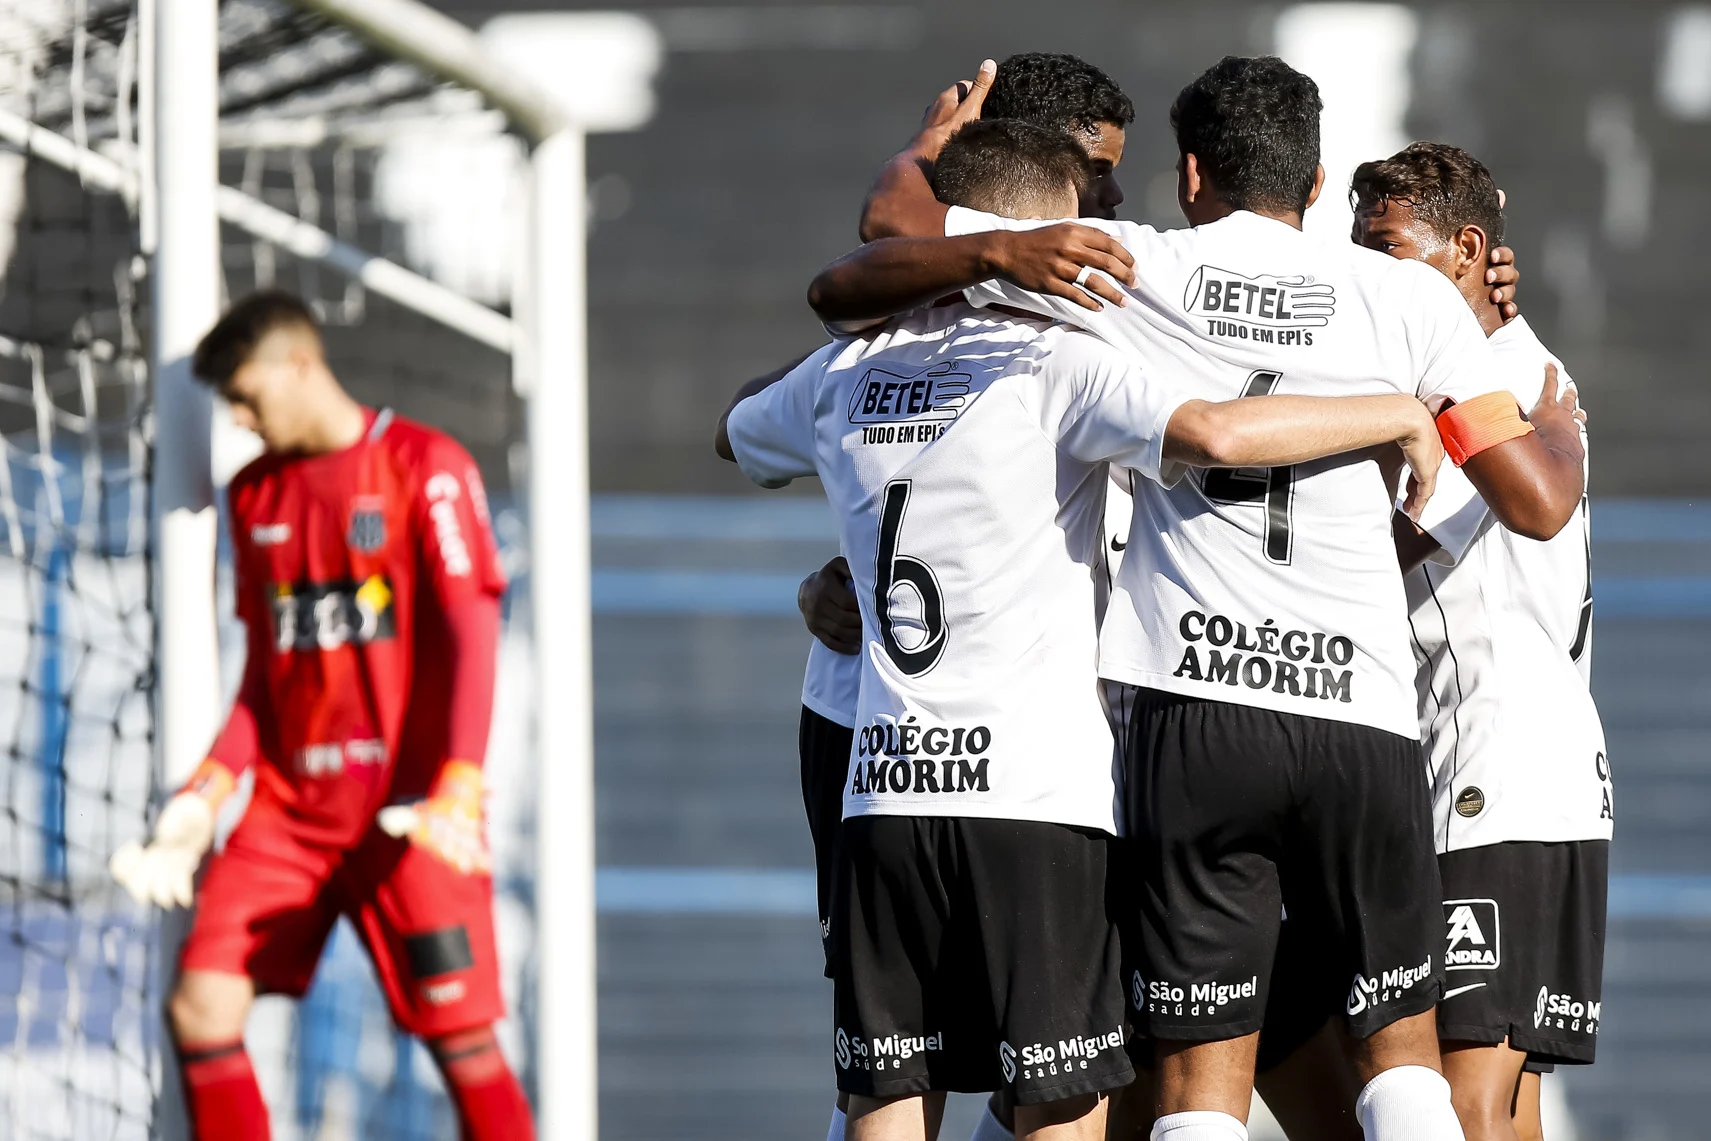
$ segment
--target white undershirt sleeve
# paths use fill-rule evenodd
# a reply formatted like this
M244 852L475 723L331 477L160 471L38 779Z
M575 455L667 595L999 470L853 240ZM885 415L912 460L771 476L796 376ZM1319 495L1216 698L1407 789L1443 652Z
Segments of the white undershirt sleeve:
M826 368L839 345L835 342L815 352L777 382L738 403L727 416L727 435L740 470L757 485L770 488L784 487L795 478L816 474L815 400Z
M1458 563L1479 533L1488 514L1488 507L1464 474L1446 458L1440 468L1436 490L1417 524L1438 543L1440 550L1429 557L1434 562L1449 566Z

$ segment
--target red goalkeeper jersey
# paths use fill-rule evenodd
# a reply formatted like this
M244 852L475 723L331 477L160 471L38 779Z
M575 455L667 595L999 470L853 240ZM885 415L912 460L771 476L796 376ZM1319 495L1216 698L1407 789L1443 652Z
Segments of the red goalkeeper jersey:
M245 467L228 487L239 615L247 629L248 656L243 689L212 756L237 771L257 759L256 798L279 803L305 839L348 848L362 838L380 806L422 796L448 755L479 762L484 749L493 678L491 634L482 663L460 659L457 616L479 605L491 609L505 586L480 476L466 451L446 435L383 411L371 414L364 438L346 450L317 456L264 455ZM478 713L464 718L459 742L458 712L475 704Z

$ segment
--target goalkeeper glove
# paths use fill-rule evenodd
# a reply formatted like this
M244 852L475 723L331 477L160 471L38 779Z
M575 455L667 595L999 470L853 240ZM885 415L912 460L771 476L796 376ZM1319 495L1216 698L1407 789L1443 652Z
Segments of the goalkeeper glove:
M385 807L376 818L381 829L394 837L405 838L463 874L491 871L491 858L484 837L483 780L481 767L465 760L448 760L443 766L426 799L413 804Z
M134 841L127 842L111 857L110 873L139 902L151 902L162 908L191 906L194 876L203 856L212 844L218 808L233 791L236 781L230 770L212 759L205 759L184 788L167 802L156 823L153 837L146 847Z

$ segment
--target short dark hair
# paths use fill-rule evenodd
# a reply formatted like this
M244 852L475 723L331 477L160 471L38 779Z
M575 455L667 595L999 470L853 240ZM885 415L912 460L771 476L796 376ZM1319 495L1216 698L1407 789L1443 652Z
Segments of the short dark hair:
M1136 117L1133 102L1103 71L1075 55L1031 52L1012 55L1000 63L982 109L984 117L1017 119L1041 127L1085 133L1101 123L1114 123L1126 129Z
M1201 174L1210 178L1219 196L1235 209L1302 211L1308 204L1320 159L1320 117L1322 103L1316 82L1274 56L1224 58L1182 89L1171 107L1170 120L1181 154L1195 154Z
M1387 159L1363 163L1355 170L1351 182L1350 197L1357 211L1367 211L1382 202L1394 202L1411 207L1415 216L1425 222L1440 238L1451 241L1464 226L1474 225L1484 231L1491 247L1504 243L1505 221L1495 181L1486 166L1464 149L1439 143L1415 142Z
M941 202L1015 217L1044 206L1044 197L1069 187L1078 199L1090 180L1090 163L1082 147L1069 132L1041 127L1015 119L977 119L962 126L944 146L933 168L932 189Z
M319 336L318 324L306 303L296 295L282 290L266 290L253 293L233 304L196 346L191 362L192 374L202 381L216 387L224 386L270 332L283 327L301 327Z

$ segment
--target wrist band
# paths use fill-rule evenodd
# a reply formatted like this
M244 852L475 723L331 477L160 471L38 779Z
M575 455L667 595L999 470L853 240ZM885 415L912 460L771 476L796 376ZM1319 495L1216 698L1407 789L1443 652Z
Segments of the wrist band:
M1534 426L1525 419L1513 396L1509 392L1497 391L1450 405L1437 416L1436 423L1447 455L1457 467L1489 448L1536 431Z
M219 807L235 788L236 778L229 768L210 757L203 760L180 791L202 797L217 813Z
M462 801L480 802L483 790L483 775L481 767L469 761L460 759L448 759L443 765L430 790L430 798L448 797Z

